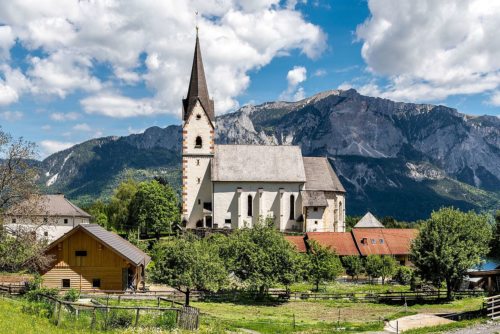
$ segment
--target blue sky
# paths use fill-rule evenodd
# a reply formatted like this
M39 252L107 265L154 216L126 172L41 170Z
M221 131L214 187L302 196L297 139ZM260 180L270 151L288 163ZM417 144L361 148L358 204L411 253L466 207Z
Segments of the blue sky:
M444 104L465 113L500 115L500 45L492 43L500 26L500 6L482 0L460 1L361 0L301 1L258 0L196 1L129 1L125 7L121 2L78 1L31 3L18 0L0 3L0 122L2 129L16 137L21 136L38 144L41 158L53 152L94 137L138 133L151 126L164 126L180 123L181 99L186 92L194 43L194 26L198 20L202 49L210 90L218 113L230 112L248 103L257 104L278 99L297 100L326 90L354 88L364 94L409 102ZM201 14L196 20L193 9L198 9Z

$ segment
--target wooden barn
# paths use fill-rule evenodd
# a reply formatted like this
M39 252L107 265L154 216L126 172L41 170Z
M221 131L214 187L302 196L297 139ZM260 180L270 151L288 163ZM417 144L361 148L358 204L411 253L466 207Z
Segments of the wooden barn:
M139 289L144 288L145 268L151 259L148 255L126 240L96 224L83 224L77 226L50 244L46 250L46 254L52 255L55 259L49 269L42 273L43 286L53 288L67 289L72 288L80 290L116 290Z

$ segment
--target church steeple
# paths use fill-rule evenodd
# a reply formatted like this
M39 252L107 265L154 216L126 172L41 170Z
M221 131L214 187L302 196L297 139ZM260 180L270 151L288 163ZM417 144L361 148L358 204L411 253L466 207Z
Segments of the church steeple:
M198 28L197 28L195 48L191 74L187 96L183 101L183 120L187 120L193 108L198 100L213 124L214 121L214 102L209 97L202 58L198 34Z

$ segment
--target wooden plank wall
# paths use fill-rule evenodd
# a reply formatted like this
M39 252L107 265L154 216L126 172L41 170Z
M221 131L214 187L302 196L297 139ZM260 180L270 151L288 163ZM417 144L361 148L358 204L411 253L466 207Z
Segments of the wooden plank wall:
M78 231L49 250L47 254L52 254L56 259L52 268L43 274L43 285L47 287L56 288L62 288L62 279L71 279L71 288L82 289L92 289L92 280L97 278L101 280L101 290L122 290L122 269L133 266L114 252L103 245L91 236L82 231ZM87 251L87 256L77 257L74 251Z

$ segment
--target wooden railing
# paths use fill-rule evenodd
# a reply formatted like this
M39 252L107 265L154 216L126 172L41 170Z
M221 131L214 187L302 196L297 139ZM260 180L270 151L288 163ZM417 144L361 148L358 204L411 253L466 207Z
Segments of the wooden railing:
M16 283L0 283L0 292L5 292L9 294L20 294L26 291L26 283L24 282L18 282Z
M496 295L488 298L486 298L486 302L487 310L488 317L492 317L492 320L496 320L500 319L500 295Z

